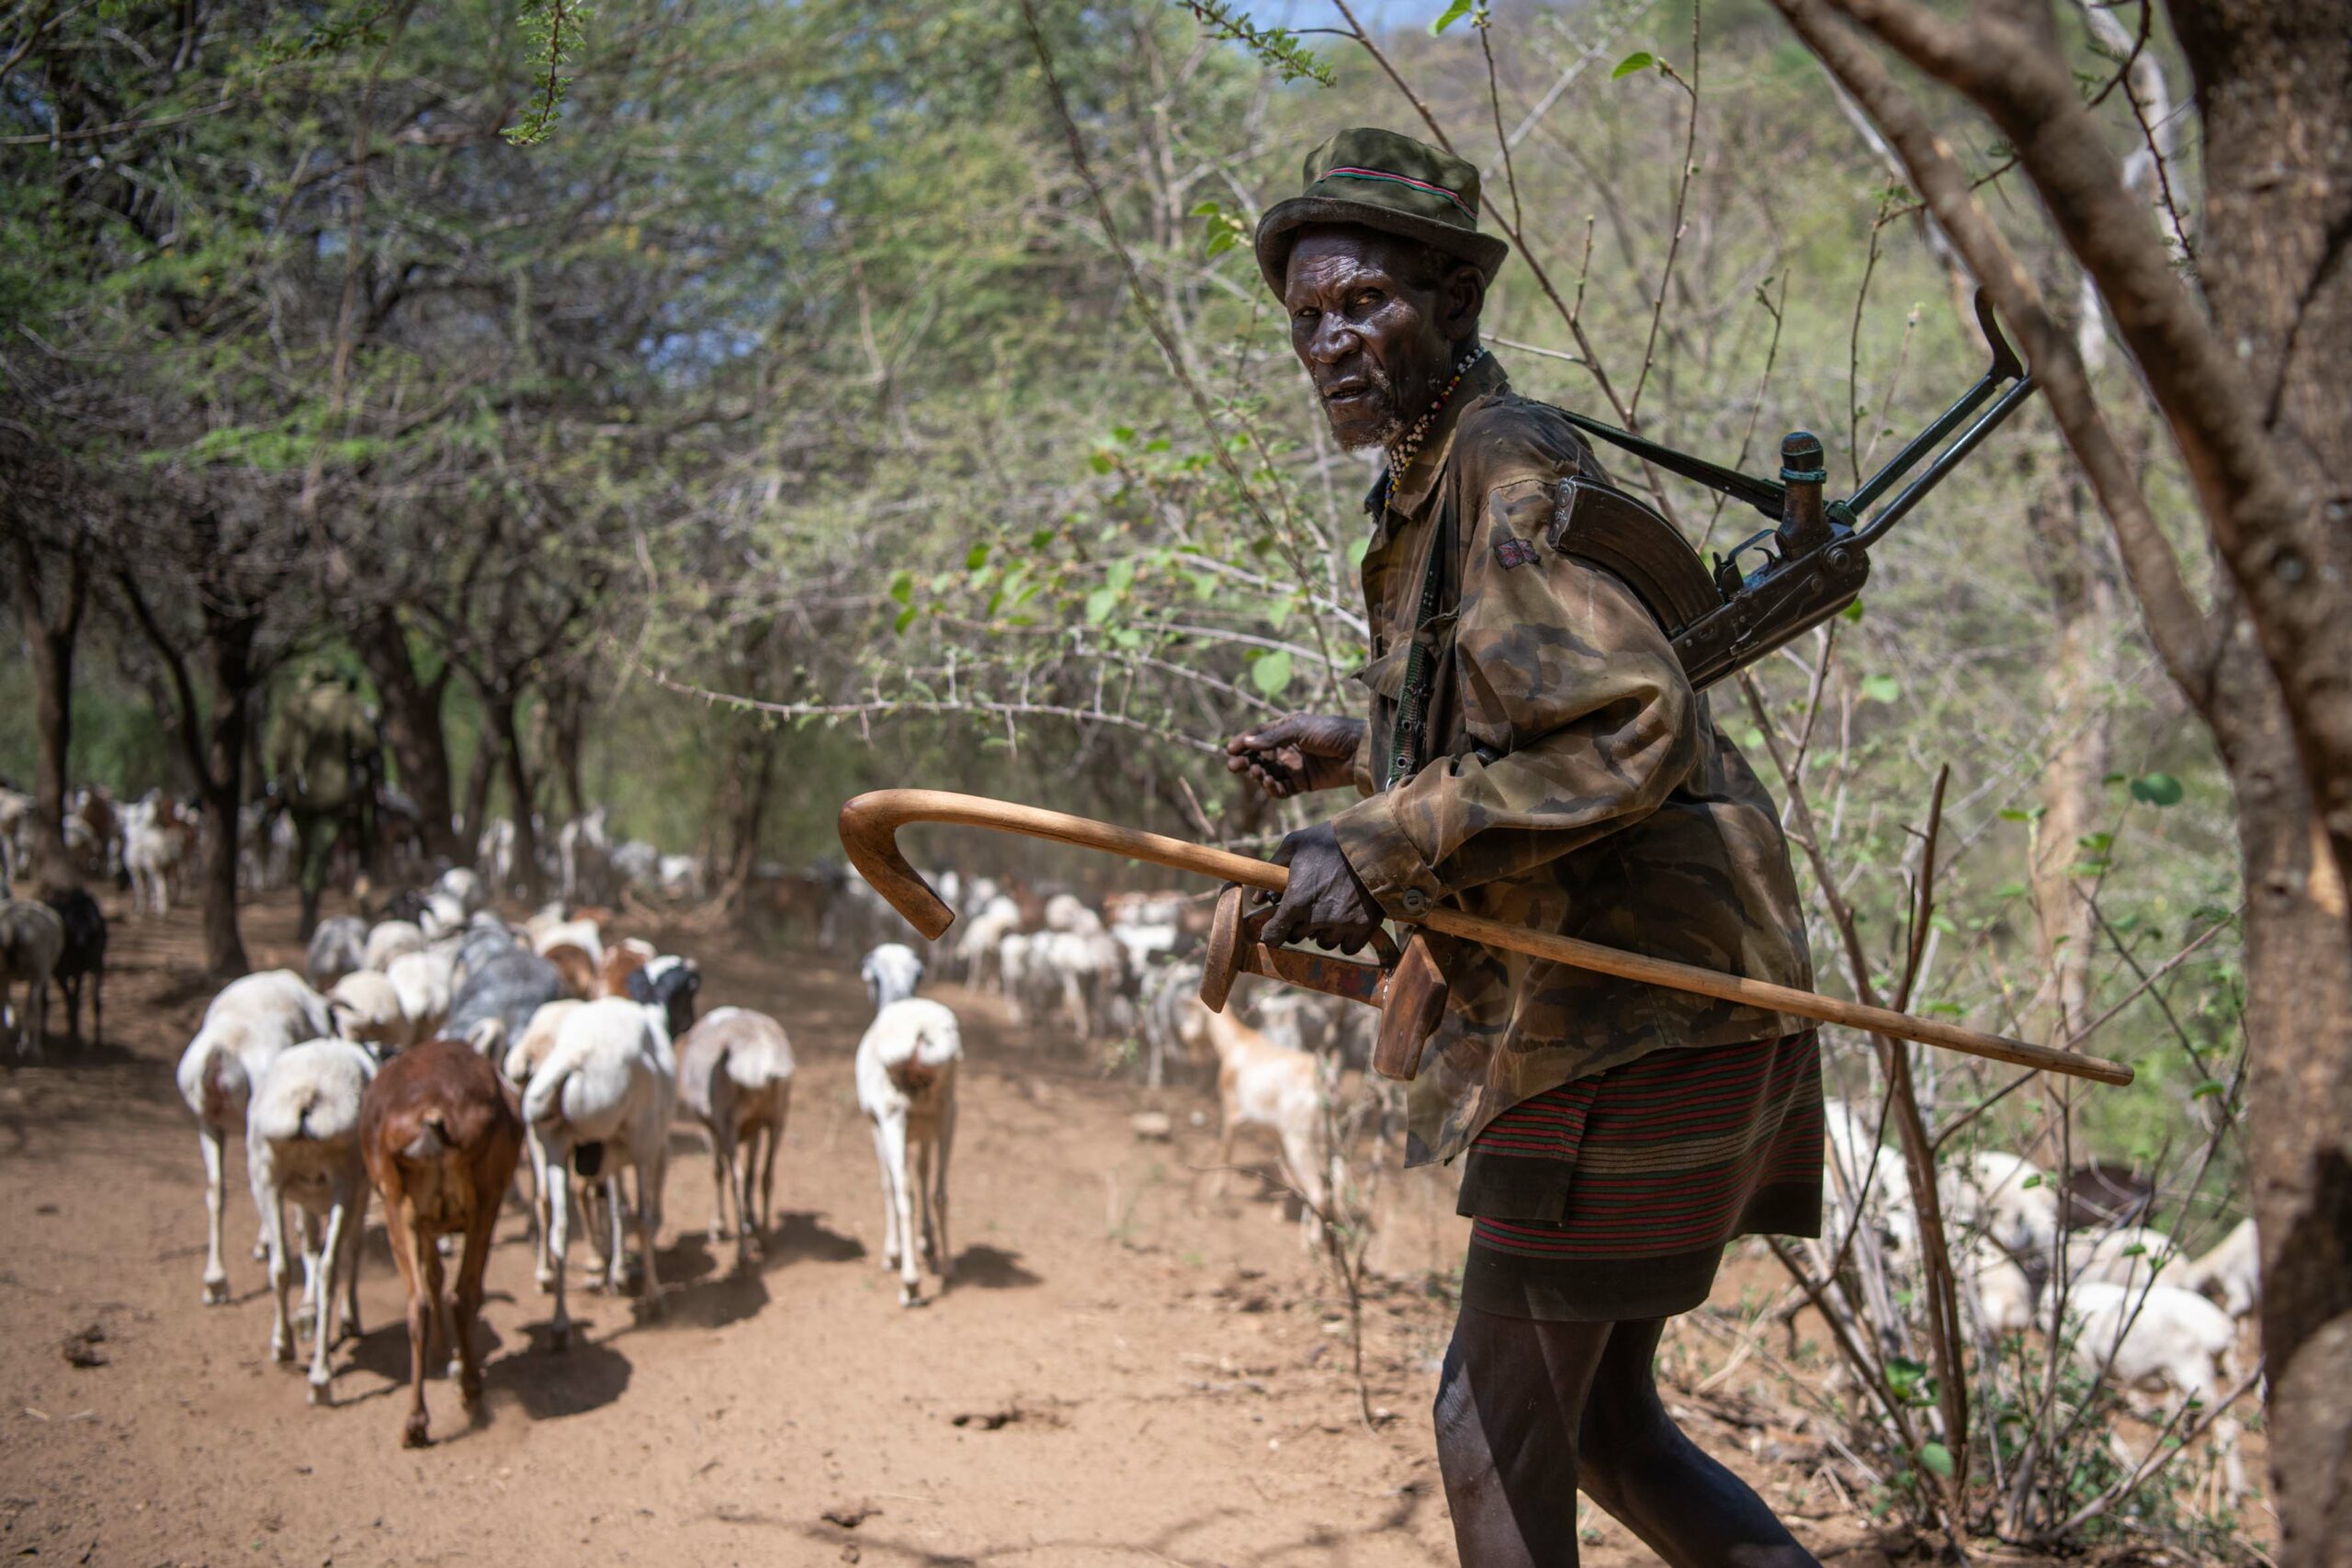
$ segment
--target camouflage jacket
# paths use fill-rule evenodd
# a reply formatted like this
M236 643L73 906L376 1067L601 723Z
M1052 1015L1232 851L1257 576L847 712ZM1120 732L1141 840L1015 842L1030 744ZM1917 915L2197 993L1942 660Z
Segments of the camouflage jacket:
M1514 395L1491 355L1471 370L1416 458L1392 487L1385 474L1366 502L1374 528L1362 570L1374 658L1356 676L1370 691L1370 724L1353 767L1362 799L1334 823L1349 863L1389 914L1408 917L1439 903L1501 921L1783 985L1810 987L1811 963L1788 850L1770 795L1690 687L1662 630L1620 580L1561 550L1560 479L1607 477L1557 411ZM1783 1034L1808 1025L1780 1014L1440 940L1453 999L1410 1089L1409 1164L1453 1158L1494 1117L1528 1096L1668 1047L1720 1044ZM1400 705L1422 709L1425 763L1382 788L1398 740ZM1436 615L1420 623L1432 549L1442 541ZM1419 697L1406 690L1417 623L1424 648Z
M281 712L272 761L294 808L314 812L336 811L351 804L360 795L376 762L379 742L358 694L338 682L313 682L298 691Z

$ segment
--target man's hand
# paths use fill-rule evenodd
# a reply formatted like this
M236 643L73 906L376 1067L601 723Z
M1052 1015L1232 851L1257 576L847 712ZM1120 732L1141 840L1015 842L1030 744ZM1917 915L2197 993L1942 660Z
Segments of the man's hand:
M1287 834L1274 853L1273 862L1290 868L1289 883L1276 910L1262 931L1262 941L1272 946L1301 937L1351 954L1363 948L1384 919L1383 912L1348 863L1331 825L1320 824Z
M1228 772L1249 777L1271 796L1280 799L1312 791L1338 787L1349 782L1350 765L1363 733L1364 720L1295 712L1227 741Z

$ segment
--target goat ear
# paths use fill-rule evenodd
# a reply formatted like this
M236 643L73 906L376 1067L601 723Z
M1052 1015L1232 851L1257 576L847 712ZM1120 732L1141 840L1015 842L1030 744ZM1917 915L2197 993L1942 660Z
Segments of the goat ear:
M345 1039L354 1038L350 1032L353 1019L356 1016L356 1009L343 998L332 997L326 999L331 1022L335 1037Z

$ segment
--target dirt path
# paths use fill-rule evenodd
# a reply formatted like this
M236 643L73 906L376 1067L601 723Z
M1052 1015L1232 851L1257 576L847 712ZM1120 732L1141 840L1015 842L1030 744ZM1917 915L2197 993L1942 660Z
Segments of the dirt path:
M509 1212L489 1274L488 1421L469 1430L449 1382L427 1390L439 1445L415 1453L398 1447L407 1351L396 1277L375 1229L361 1288L365 1337L337 1352L334 1408L306 1407L300 1370L271 1363L263 1266L232 1251L232 1306L198 1305L204 1223L197 1143L171 1070L206 1001L192 915L117 921L108 1046L0 1077L0 1554L86 1563L492 1563L1157 1565L1421 1565L1453 1562L1426 1414L1451 1314L1425 1290L1394 1285L1371 1311L1372 1399L1398 1416L1374 1433L1359 1422L1337 1299L1270 1195L1204 1196L1215 1129L1189 1123L1212 1100L1198 1087L1170 1091L1174 1142L1141 1143L1127 1125L1144 1093L1038 1053L990 1000L937 987L965 1018L969 1066L954 1171L959 1283L932 1307L904 1312L878 1262L879 1190L848 1066L867 1008L850 964L700 938L705 1001L772 1010L793 1034L802 1073L777 1186L783 1237L762 1269L740 1278L698 1233L712 1192L698 1137L675 1141L661 1275L672 1288L663 1322L640 1321L633 1303L575 1292L576 1347L550 1353L518 1212ZM1689 1411L1694 1434L1797 1515L1833 1511L1776 1459L1780 1439L1717 1392ZM1436 1181L1390 1185L1396 1215L1383 1258L1400 1275L1457 1262L1462 1231ZM288 902L266 900L246 925L257 965L299 963ZM1586 1560L1608 1566L1649 1560L1612 1523L1598 1518ZM241 1157L232 1156L231 1239L253 1234ZM60 1345L95 1325L104 1366L72 1367ZM1825 1547L1853 1539L1842 1514L1798 1529Z

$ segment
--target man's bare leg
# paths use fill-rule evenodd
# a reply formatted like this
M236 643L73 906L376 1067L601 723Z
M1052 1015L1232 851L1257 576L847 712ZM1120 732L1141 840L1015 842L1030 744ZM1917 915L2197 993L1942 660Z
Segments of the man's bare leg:
M1651 1369L1663 1320L1620 1324L1544 1322L1508 1317L1464 1307L1458 1319L1436 1403L1437 1443L1463 1568L1572 1568L1578 1562L1575 1500L1579 1487L1676 1568L1804 1568L1815 1563L1751 1489L1690 1443L1668 1417L1657 1397Z

